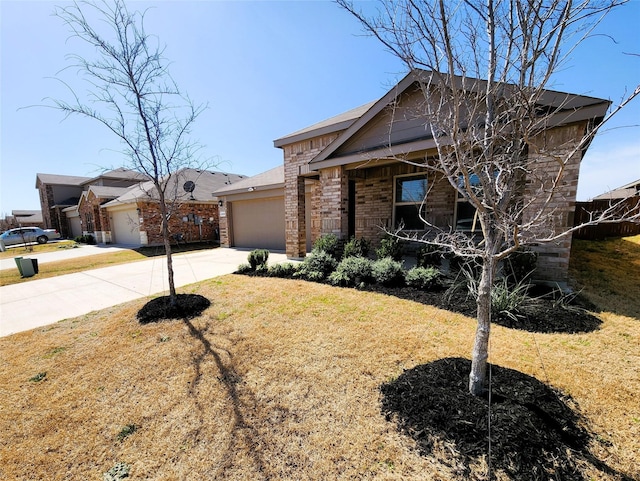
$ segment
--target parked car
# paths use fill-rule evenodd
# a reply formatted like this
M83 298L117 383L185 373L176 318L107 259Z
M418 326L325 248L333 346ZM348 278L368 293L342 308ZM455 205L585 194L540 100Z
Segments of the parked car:
M0 233L0 238L3 242L5 246L9 246L28 243L32 243L36 242L40 244L44 244L51 240L55 240L60 239L60 235L56 229L48 229L44 230L37 227L23 227L11 229L1 234Z

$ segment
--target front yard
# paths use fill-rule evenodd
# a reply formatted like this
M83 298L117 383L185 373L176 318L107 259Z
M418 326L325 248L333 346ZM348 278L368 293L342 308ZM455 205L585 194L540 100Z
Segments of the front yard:
M485 416L469 420L449 405L435 402L457 378L438 386L424 383L434 371L460 369L463 383L476 323L471 317L394 296L295 280L228 275L181 289L211 299L211 306L197 318L140 325L135 315L147 300L143 299L42 328L0 339L0 393L0 479L104 479L119 479L127 471L130 479L318 480L351 479L442 480L486 479L490 468L494 479L630 480L639 478L640 426L639 318L640 296L628 297L628 279L634 280L640 260L640 245L620 240L631 245L616 274L621 281L608 285L606 306L589 285L595 260L577 267L588 298L603 308L599 329L579 334L530 332L494 325L489 360L494 365L495 387L520 382L551 386L557 391L532 391L523 395L559 396L574 424L555 427L559 445L549 445L538 462L520 455L521 435L536 435L516 412L501 413L508 404L496 397L492 403L491 458ZM420 416L421 406L430 406L430 417L456 421L455 430L440 432ZM606 277L613 274L598 264L594 271ZM487 407L487 402L473 400L472 407ZM406 415L405 407L414 406L420 412Z

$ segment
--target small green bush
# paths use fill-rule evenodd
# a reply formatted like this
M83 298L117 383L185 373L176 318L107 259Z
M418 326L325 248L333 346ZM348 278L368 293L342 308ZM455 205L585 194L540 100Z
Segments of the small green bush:
M376 251L376 256L378 260L384 259L389 257L396 261L400 261L402 258L402 246L399 238L394 236L389 236L382 239L380 246Z
M86 234L86 235L79 236L74 238L75 243L81 243L89 245L96 245L96 241L94 237L90 234Z
M237 274L246 274L250 272L251 272L255 271L249 263L244 263L239 265L236 271Z
M268 274L270 277L287 278L291 278L295 273L297 269L296 265L290 262L286 262L273 265L268 268Z
M343 254L343 259L350 257L367 257L369 253L370 249L370 242L363 238L357 239L353 237L345 244Z
M336 235L332 234L324 234L314 242L312 251L320 251L328 254L332 257L337 260L340 258L340 242Z
M372 273L372 261L365 257L351 256L353 257L345 257L338 265L335 271L330 274L328 279L331 284L338 286L357 286L363 283L369 283L373 280Z
M335 270L338 264L335 258L325 251L314 249L310 255L308 255L300 265L297 271L295 272L294 277L299 277L308 280L318 282L325 280L328 275Z
M255 270L262 266L266 266L268 259L269 255L269 251L266 249L255 249L250 252L248 256L248 261L250 266L252 270Z
M422 244L419 248L416 254L417 267L422 267L439 266L441 262L442 254L439 248L431 244Z
M424 290L434 290L442 287L442 282L441 280L442 276L440 271L434 267L416 267L411 269L406 273L405 278L406 284L412 287Z
M387 257L373 262L372 267L372 275L376 282L385 286L391 287L396 286L400 286L404 284L404 271L401 262L397 261L390 257Z

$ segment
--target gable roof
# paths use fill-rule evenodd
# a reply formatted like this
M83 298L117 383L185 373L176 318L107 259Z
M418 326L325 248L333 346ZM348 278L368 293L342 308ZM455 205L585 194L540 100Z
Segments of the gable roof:
M149 180L147 176L137 171L130 170L123 168L118 168L112 170L106 171L99 175L95 177L87 179L83 184L84 185L91 184L99 180L103 179L137 181L144 181Z
M396 124L408 120L394 118L394 109L386 109L391 106L402 106L401 95L409 94L421 83L442 83L446 77L438 73L424 70L414 70L409 73L377 101L323 121L277 140L273 143L277 147L314 137L322 133L344 130L338 137L309 162L309 166L312 170L362 161L370 161L375 152L383 158L400 154L428 150L436 146L429 130L422 124L422 133L418 127L417 116L412 125L408 125L407 132L400 132L401 127L397 127L396 138L389 139ZM545 90L540 100L540 107L552 111L553 115L548 123L549 127L590 119L598 119L604 116L610 104L608 100L549 90ZM359 136L377 122L379 127L387 115L387 125L391 124L393 128L386 131L385 140L371 143L357 142ZM481 91L487 82L479 79L454 77L455 87L475 91ZM505 84L505 89L509 89L509 84Z
M246 178L246 176L235 174L213 171L185 168L173 174L169 180L168 191L172 193L171 197L181 202L214 202L218 198L213 194L216 190ZM131 186L115 199L103 204L103 207L108 207L141 201L158 200L152 180ZM195 184L193 192L187 192L184 185L190 181Z
M302 141L311 138L343 130L347 128L373 106L376 102L374 101L360 106L343 113L317 123L310 126L287 135L278 139L274 140L274 146L279 147L296 142Z
M213 194L217 196L221 196L266 189L283 188L284 186L284 165L279 165L279 166L251 177L246 178L217 190Z
M54 174L36 173L36 187L37 189L39 184L62 185L71 185L80 187L80 186L92 178L80 176L72 176L66 175Z

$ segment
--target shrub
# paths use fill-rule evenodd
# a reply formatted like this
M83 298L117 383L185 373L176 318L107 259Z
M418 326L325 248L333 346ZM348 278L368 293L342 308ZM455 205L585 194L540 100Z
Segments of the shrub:
M255 249L250 252L248 256L248 261L250 266L252 270L255 270L262 266L266 266L268 259L269 255L269 251L265 249Z
M438 247L430 244L422 244L419 248L416 254L417 266L418 267L440 266L442 254L441 253Z
M345 244L343 254L343 259L350 257L367 257L369 253L370 249L370 242L363 238L357 239L353 237Z
M372 267L372 273L373 277L377 283L390 287L393 286L401 286L404 282L404 272L401 262L397 261L390 257L386 257L373 262Z
M314 249L310 255L306 257L297 270L294 275L294 277L299 277L308 280L318 282L323 281L330 273L334 271L338 263L330 254L324 251Z
M319 251L324 252L328 254L332 257L337 260L340 258L340 242L336 235L332 234L324 234L314 242L312 251Z
M287 278L291 278L295 273L297 269L296 265L290 262L286 262L273 265L268 268L268 274L270 277Z
M529 296L529 284L525 282L520 282L512 286L505 277L501 282L496 283L493 287L491 295L491 306L492 316L497 318L502 317L508 317L516 321L523 312L525 308L533 304L536 300Z
M86 234L86 235L79 236L74 238L75 243L82 243L90 245L96 245L96 241L94 237L90 234Z
M254 270L250 264L246 263L239 265L236 271L237 274L246 274L250 272L253 272Z
M381 260L389 257L396 261L400 261L402 258L402 245L401 247L400 239L394 236L390 236L382 239L380 247L376 249L376 253L377 259Z
M405 278L406 284L412 287L425 290L433 290L442 287L441 277L441 273L437 268L431 267L416 267L411 269L406 273Z
M373 280L372 275L372 261L365 257L350 256L352 257L345 257L338 265L335 271L330 274L328 279L331 284L339 286L357 286L363 283L369 283Z

